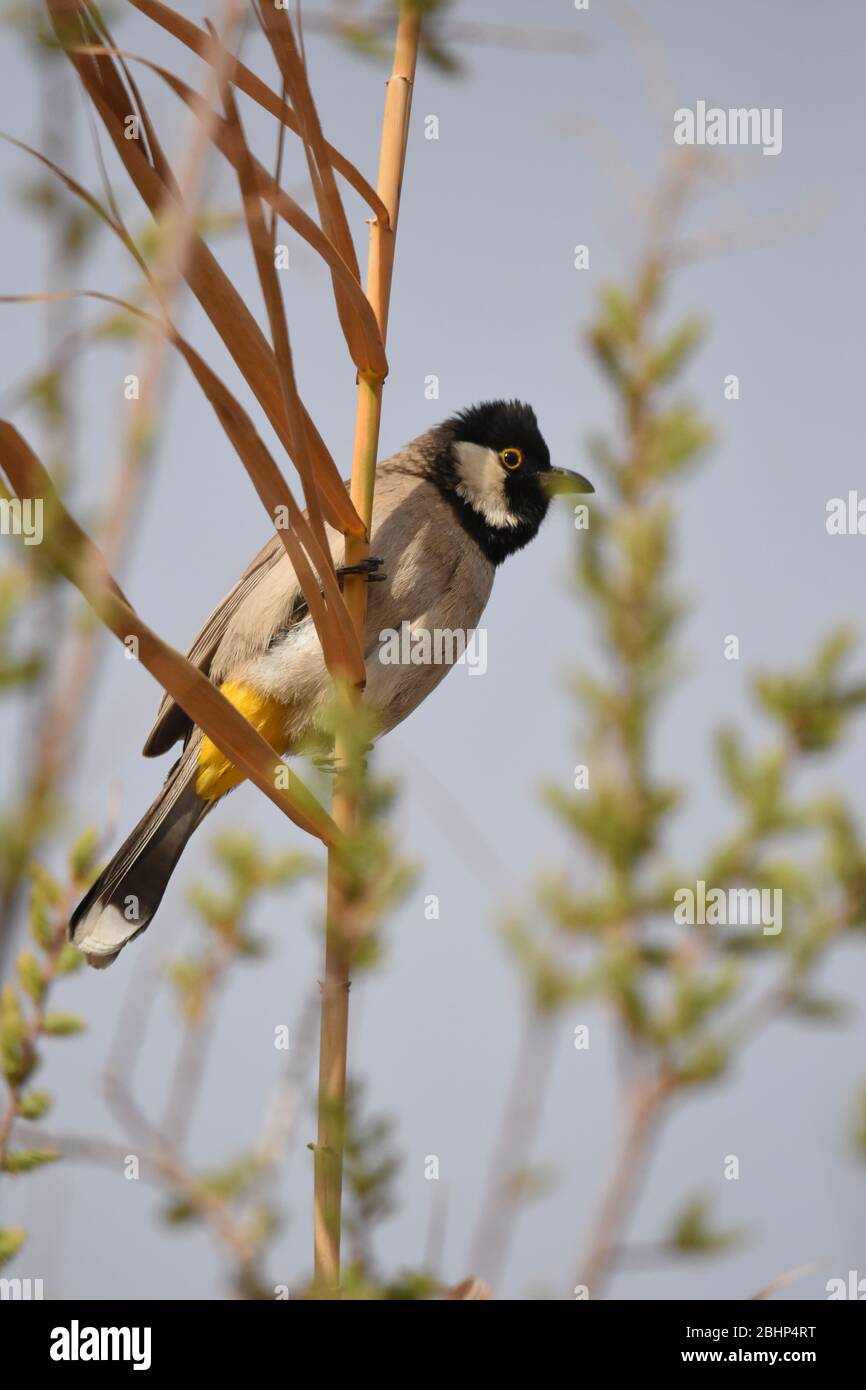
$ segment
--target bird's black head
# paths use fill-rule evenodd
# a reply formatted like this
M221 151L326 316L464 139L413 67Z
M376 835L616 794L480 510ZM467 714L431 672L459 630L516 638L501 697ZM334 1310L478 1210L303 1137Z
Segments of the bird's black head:
M438 431L442 443L430 473L466 530L495 565L534 538L547 512L552 491L592 492L592 486L579 475L551 467L549 449L541 433L532 407L521 402L500 400L480 403L448 419Z

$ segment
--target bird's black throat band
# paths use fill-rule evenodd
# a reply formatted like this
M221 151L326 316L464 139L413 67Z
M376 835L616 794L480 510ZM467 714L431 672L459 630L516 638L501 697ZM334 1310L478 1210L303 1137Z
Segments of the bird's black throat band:
M453 511L463 530L474 540L490 563L496 566L529 543L536 535L548 509L549 500L537 478L533 476L504 478L504 495L511 514L518 519L515 525L495 526L457 491L459 479L454 459L449 448L436 455L428 467L427 476Z

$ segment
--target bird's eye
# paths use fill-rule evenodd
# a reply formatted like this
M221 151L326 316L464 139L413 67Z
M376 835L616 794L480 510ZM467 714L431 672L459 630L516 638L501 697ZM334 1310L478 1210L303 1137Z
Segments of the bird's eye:
M523 461L523 455L521 450L517 448L505 448L499 452L499 458L506 469L513 470L519 468Z

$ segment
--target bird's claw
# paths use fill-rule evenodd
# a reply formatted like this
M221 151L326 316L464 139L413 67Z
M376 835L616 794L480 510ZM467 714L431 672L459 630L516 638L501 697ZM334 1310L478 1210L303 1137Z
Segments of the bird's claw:
M379 571L384 562L382 558L377 556L370 556L365 560L352 565L338 567L335 572L339 581L348 575L365 575L368 583L377 582L384 582L387 578L386 573Z
M311 761L314 767L319 771L337 778L341 775L345 776L348 770L344 763L337 763L334 753L324 753L312 756ZM360 763L362 772L367 771L367 756L372 750L374 743L370 742L365 745L361 753Z

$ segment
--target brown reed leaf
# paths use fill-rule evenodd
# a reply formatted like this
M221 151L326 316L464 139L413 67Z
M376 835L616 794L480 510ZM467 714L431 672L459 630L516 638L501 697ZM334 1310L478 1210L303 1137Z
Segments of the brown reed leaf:
M277 528L292 563L322 644L326 664L332 675L348 677L354 684L364 684L366 673L361 648L351 623L334 570L326 536L319 539L295 501L276 463L241 406L191 345L174 333L172 338L208 399L247 470L259 496L273 520L278 508L285 507L290 526ZM312 570L308 555L315 566L316 573Z
M167 319L158 319L136 305L108 292L89 290L70 290L0 296L0 303L54 302L74 298L87 298L110 303L159 328L185 360L244 465L273 523L278 509L285 508L290 524L276 530L295 570L323 648L326 664L333 675L345 676L356 684L362 684L366 676L362 652L339 588L327 542L322 545L295 500L283 476L243 407L199 354Z
M200 94L168 70L146 58L102 45L81 45L74 50L84 55L126 57L145 66L158 75L208 128L214 145L237 171L249 161L256 192L320 255L330 269L341 324L352 359L359 372L379 376L387 375L387 362L375 314L357 279L357 271L347 264L340 250L326 233L294 198L279 187L269 172L245 147L233 125L216 114Z
M80 590L106 626L124 643L132 635L138 640L138 659L221 751L299 827L330 845L339 837L339 829L303 782L283 764L275 751L197 668L163 640L142 621L108 571L99 550L64 508L47 472L21 435L10 422L0 420L0 461L15 497L42 501L51 521L46 536L48 556L53 566ZM274 775L278 767L285 770L290 785L285 792L276 788Z
M266 225L261 203L255 191L251 156L234 99L227 88L224 99L229 127L241 153L237 171L247 229L268 316L289 428L313 528L324 552L328 551L317 488L308 466L303 437L303 425L282 294L274 261L273 240Z
M490 1287L476 1276L469 1276L458 1284L446 1290L444 1296L447 1300L480 1301L492 1300L492 1291Z
M252 313L201 237L193 236L182 273L271 422L287 453L290 449L288 426L274 355ZM141 113L120 84L113 58L98 52L83 53L67 45L67 57L72 62L127 171L148 208L158 220L165 199L174 195L142 148L142 141L124 138L124 122L129 116ZM337 529L349 535L364 535L364 526L351 503L334 462L309 415L304 408L305 439L314 464L327 519ZM69 45L69 21L71 13L83 19L85 43L98 50L98 35L88 23L84 0L45 0L60 42Z
M287 11L271 8L262 12L260 6L256 11L271 45L286 87L299 113L299 131L304 144L324 237L296 203L294 209L299 225L288 215L286 220L308 240L315 235L314 245L329 265L338 315L354 362L359 371L386 375L387 365L376 321L360 285L360 274L353 242L329 157L329 147L324 138L307 77L304 59L297 46ZM213 115L198 95L163 68L153 67L164 78L207 121L209 130L213 130ZM202 45L202 57L215 64L223 50L209 24L210 31Z
M818 1263L806 1264L785 1272L776 1277L767 1285L749 1297L749 1301L758 1301L770 1299L775 1292L818 1268Z
M149 278L149 270L136 245L123 226L100 201L57 164L39 151L22 141L0 130L0 139L18 148L46 166L67 188L71 192L85 203L120 239L133 257L144 275Z
M311 180L322 228L351 271L360 291L360 274L353 241L337 186L307 75L305 58L298 45L288 10L256 4L255 11L270 44L286 90L298 115ZM357 318L365 316L356 296L347 292L332 272L333 288L339 316L347 342L351 342L358 330ZM380 375L388 372L382 345L381 364L367 367ZM362 293L362 299L369 311L369 302Z
M121 56L118 65L132 102L140 117L154 166L162 179L179 199L182 195L182 191L173 173L170 163L161 146L151 119L130 70ZM99 9L91 0L85 0L85 6L90 24L97 35L109 46L113 46L113 40ZM116 95L122 93L122 86L115 75L110 79Z
M159 0L128 0L132 5L208 62L213 64L218 58L220 45L215 49L207 32ZM297 134L301 133L300 121L289 106L253 72L236 58L234 71L230 78L232 84L275 117L288 129ZM327 158L333 167L366 202L379 222L386 226L389 222L387 208L378 194L361 173L338 149L326 142Z
M206 378L209 383L208 397L224 426L226 421L243 418L242 434L255 436L257 447L245 451L237 445L236 431L230 435L273 521L277 506L285 507L291 517L300 517L300 526L293 522L295 529L306 533L307 524L275 463L257 435L251 422L239 403L214 375L191 346L168 321L160 321L126 300L105 292L75 290L0 296L0 303L51 302L68 298L87 297L113 304L161 328L186 359L201 386ZM332 668L333 648L328 662L329 668L344 671L355 681L363 679L363 662L357 640L336 582L330 550L322 532L311 554L339 628L342 653ZM59 166L28 145L0 132L0 137L41 161L77 196L90 206L122 241L150 281L150 272L124 227L105 208L100 202ZM310 572L303 558L290 553L315 622L320 598L318 585L309 582ZM323 639L323 647L328 660L328 647ZM302 536L302 542L309 545L308 537ZM267 462L260 464L263 453Z

